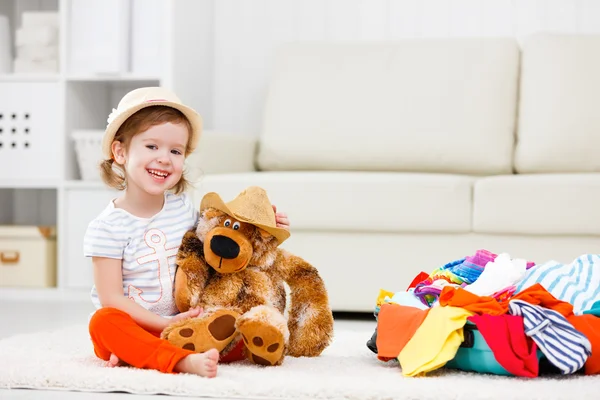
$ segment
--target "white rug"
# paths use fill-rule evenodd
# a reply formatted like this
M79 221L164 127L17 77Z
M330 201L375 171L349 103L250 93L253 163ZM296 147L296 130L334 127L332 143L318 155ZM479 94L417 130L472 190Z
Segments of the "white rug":
M217 378L209 379L183 374L175 375L129 368L107 368L93 355L86 326L78 326L52 332L18 335L0 341L0 388L19 388L103 392L121 391L138 394L159 394L202 397L259 398L338 398L361 399L499 399L547 400L567 398L597 399L600 377L537 378L531 380L442 371L425 378L403 378L397 363L382 363L364 346L370 334L343 331L337 333L334 343L319 358L307 359L287 358L282 366L271 368L258 367L245 363L220 365Z

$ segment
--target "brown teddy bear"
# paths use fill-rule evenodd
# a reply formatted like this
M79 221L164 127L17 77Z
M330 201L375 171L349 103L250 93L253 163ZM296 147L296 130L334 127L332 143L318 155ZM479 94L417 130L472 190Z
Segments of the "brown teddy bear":
M175 302L181 313L200 305L205 312L199 317L173 323L162 332L162 337L177 346L200 352L215 348L220 351L222 361L227 362L246 358L259 365L280 365L286 356L318 356L330 343L333 332L333 319L325 286L316 269L304 260L277 247L291 235L287 230L276 227L274 211L265 191L258 187L249 187L226 205L217 193L209 193L201 200L199 224L185 234L177 256L177 268L175 278ZM289 285L291 306L286 310L286 291L284 282Z

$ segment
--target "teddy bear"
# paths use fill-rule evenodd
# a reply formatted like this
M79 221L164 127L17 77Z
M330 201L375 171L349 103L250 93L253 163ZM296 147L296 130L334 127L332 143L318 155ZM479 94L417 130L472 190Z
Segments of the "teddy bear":
M225 203L217 193L208 193L201 199L199 223L185 234L177 254L174 290L175 303L181 313L200 305L204 311L199 317L171 323L160 336L178 347L200 352L215 348L220 352L221 363L247 359L255 364L267 366L281 365L286 355L297 357L316 357L330 344L333 334L333 317L324 283L316 268L303 259L279 247L290 235L289 230L276 227L274 211L265 190L255 185L245 189L232 201ZM289 306L285 283L289 288Z

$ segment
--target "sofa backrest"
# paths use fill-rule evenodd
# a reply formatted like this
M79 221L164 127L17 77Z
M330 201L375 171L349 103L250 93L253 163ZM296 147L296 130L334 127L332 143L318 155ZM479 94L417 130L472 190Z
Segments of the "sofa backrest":
M513 167L514 135L516 122L519 64L519 51L517 41L507 38L408 39L391 43L303 43L289 44L279 49L268 93L257 159L257 167L262 170L351 170L449 172L479 175L511 173Z
M600 36L592 35L540 34L529 37L522 44L522 64L517 145L515 152L515 168L517 173L588 172L600 172L600 158L597 154L600 144Z

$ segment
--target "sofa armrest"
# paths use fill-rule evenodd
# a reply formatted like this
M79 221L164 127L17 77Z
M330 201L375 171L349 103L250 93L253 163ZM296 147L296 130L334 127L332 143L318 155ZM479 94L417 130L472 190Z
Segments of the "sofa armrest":
M186 162L187 176L190 181L195 181L204 175L211 174L218 174L248 172L255 171L255 157L258 140L254 137L246 135L234 134L216 131L204 131L199 141L199 145L195 151L187 157Z

